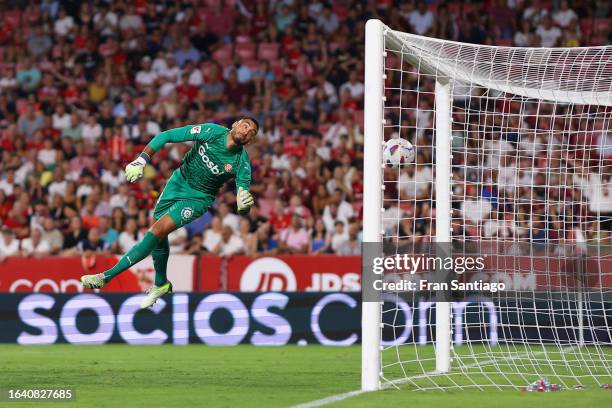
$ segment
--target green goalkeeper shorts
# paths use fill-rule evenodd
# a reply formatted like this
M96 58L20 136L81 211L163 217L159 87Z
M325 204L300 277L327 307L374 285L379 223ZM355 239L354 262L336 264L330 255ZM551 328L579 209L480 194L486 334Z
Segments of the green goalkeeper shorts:
M214 203L215 197L211 195L198 191L189 186L186 180L178 168L173 173L162 192L156 204L154 211L154 219L157 220L168 214L179 228L195 220L205 213Z

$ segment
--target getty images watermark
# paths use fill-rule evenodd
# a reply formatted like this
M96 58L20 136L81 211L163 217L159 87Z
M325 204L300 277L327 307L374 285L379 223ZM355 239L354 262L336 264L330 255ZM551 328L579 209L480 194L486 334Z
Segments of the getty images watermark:
M486 266L486 255L460 254L452 253L450 244L437 244L419 248L409 248L413 253L408 252L405 248L385 244L384 246L378 243L364 243L362 251L362 287L364 301L377 301L382 293L428 292L439 301L451 301L454 297L470 293L497 292L506 290L504 282L489 282L482 279L478 279L479 273L484 271Z

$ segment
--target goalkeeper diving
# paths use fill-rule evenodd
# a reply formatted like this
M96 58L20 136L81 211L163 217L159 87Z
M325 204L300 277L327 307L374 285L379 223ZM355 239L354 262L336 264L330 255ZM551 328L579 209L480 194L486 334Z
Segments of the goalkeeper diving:
M249 191L251 180L251 162L244 147L255 139L259 129L259 123L254 118L246 117L233 123L231 129L212 123L190 125L161 132L152 139L137 159L126 166L125 173L128 182L133 183L143 176L144 167L151 161L151 157L167 143L193 141L192 146L183 159L181 166L173 172L157 201L154 211L154 223L141 241L133 247L111 268L99 274L81 276L81 281L84 287L92 289L101 288L119 274L151 254L153 259L155 274L155 282L141 303L141 308L151 307L160 297L172 291L172 285L167 279L166 273L169 254L168 235L173 231L197 219L211 207L220 188L227 181L234 178L237 192L237 210L240 215L247 215L254 201Z

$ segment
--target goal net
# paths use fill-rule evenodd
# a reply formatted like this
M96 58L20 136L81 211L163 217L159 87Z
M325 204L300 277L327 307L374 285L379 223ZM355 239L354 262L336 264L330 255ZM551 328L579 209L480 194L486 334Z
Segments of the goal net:
M522 48L473 45L422 37L389 29L378 20L370 20L366 27L366 53L364 245L384 242L384 256L444 254L455 260L448 278L452 289L419 286L439 265L412 273L397 267L385 269L384 282L414 281L417 289L376 289L376 297L363 298L362 363L362 389L371 390L394 386L418 390L460 388L519 388L545 377L549 383L568 389L612 383L612 129L612 47L564 48ZM416 149L416 161L400 168L383 168L382 149L385 141L399 137L410 141ZM480 259L482 268L461 271L457 258ZM369 285L365 276L369 263L364 261L364 285Z

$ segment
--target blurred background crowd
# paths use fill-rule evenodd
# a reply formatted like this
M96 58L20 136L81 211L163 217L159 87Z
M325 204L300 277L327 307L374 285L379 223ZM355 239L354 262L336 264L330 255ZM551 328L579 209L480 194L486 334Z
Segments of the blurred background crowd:
M223 189L213 209L200 219L170 235L171 252L220 254L327 253L355 255L360 253L363 183L364 25L368 18L380 18L396 30L478 44L554 47L609 44L609 1L540 1L498 0L467 2L409 1L192 0L74 1L32 0L0 3L0 132L0 256L124 252L143 236L150 224L154 202L190 145L171 145L157 154L140 182L127 185L122 170L159 131L192 123L215 122L228 126L245 113L258 119L262 127L256 144L248 148L253 166L252 191L258 200L248 219L236 216L233 184ZM407 200L423 199L419 206L401 208L405 236L432 234L419 220L433 219L430 165L415 166L402 180ZM485 218L505 219L493 214L499 198L487 214L475 219L476 230ZM425 149L417 157L417 164L432 163ZM482 234L469 226L458 226L460 234ZM459 195L470 196L468 183L461 183Z

